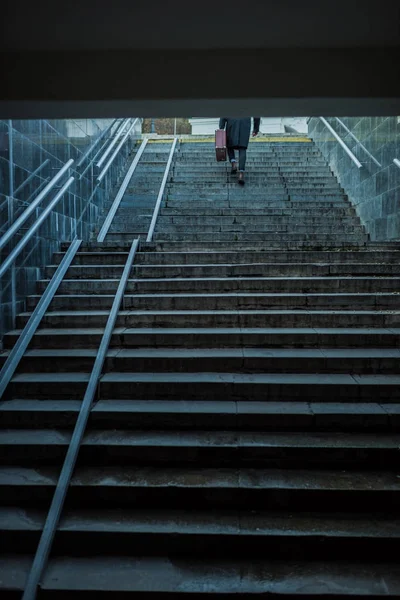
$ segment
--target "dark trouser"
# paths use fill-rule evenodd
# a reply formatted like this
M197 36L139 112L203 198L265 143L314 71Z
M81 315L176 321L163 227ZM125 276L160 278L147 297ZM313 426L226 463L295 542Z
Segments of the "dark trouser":
M244 171L245 169L246 157L246 149L244 148L240 148L239 151L239 171ZM228 157L230 162L235 161L236 161L235 154L235 149L230 147L227 148Z

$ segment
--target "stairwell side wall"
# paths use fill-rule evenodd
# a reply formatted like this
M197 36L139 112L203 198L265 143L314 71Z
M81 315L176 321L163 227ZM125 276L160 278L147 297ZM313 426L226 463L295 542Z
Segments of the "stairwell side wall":
M355 208L372 241L400 241L400 168L393 163L394 158L400 159L400 117L340 117L343 122L362 143L381 165L379 168L339 123L335 118L327 118L327 120L363 165L359 170L318 117L313 117L308 122L309 134L328 162Z

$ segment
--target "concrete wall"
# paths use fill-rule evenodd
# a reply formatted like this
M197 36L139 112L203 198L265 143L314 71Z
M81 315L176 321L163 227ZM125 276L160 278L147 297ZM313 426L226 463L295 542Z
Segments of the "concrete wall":
M400 159L400 126L399 117L360 117L340 118L343 122L382 166L377 166L344 129L335 118L327 118L327 120L362 164L359 170L318 117L309 119L309 134L324 155L358 213L372 240L400 240L400 168L394 164L393 159Z

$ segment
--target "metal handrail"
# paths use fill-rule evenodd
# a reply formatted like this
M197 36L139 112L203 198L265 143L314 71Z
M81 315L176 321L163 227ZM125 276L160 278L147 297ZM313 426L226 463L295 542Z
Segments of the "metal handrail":
M126 119L124 120L123 120L120 126L117 130L114 138L111 142L109 146L106 150L104 154L97 163L96 166L100 168L103 163L121 136L125 128L129 123L132 119Z
M339 122L339 123L347 132L357 143L371 159L378 167L383 167L367 149L362 143L351 131L343 122L342 120L337 117L334 118Z
M75 161L71 158L58 172L50 181L46 187L43 190L21 215L10 227L6 233L0 238L0 249L2 249L25 222L45 197L54 187L59 180Z
M320 119L323 123L334 136L335 138L343 148L348 155L358 168L360 168L363 166L362 164L351 151L333 128L327 121L324 117L319 117Z
M44 167L44 166L50 162L50 159L46 159L40 166L27 177L27 179L22 182L18 188L14 190L14 196L12 197L16 198L16 194L24 188Z
M97 182L101 182L105 175L108 170L118 154L120 150L124 144L130 133L134 127L138 119L137 120L136 118L127 131L119 144L108 161L106 165L100 174L97 178Z
M107 322L78 416L52 501L27 581L23 595L22 600L35 600L38 585L46 566L51 548L73 472L96 392L117 318L140 239L135 239L132 243Z
M59 201L67 189L74 182L74 177L70 177L62 187L50 203L24 236L11 252L6 259L0 266L0 278L14 262L36 231L42 224L49 214Z
M400 168L400 160L396 158L395 159L394 157L393 162L396 166Z
M82 156L78 162L76 167L80 167L87 157L94 149L98 144L112 128L116 122L117 120L118 119L114 119L114 121L102 132L101 133L96 140L86 151Z
M94 166L96 160L99 155L103 150L105 148L109 141L109 139L107 139L101 146L87 165L80 174L78 178L80 180L84 177L86 173L90 168L92 166Z
M159 192L153 214L146 241L151 243L157 219L167 180L174 153L178 138L176 137L173 142L164 174L164 175Z
M78 249L81 244L82 240L74 240L59 265L29 319L7 359L0 372L0 398L2 397L19 363L34 335L64 276L72 262Z
M115 198L111 206L97 238L97 242L103 242L106 236L117 211L121 201L135 170L148 142L148 138L145 138L142 143L131 165Z

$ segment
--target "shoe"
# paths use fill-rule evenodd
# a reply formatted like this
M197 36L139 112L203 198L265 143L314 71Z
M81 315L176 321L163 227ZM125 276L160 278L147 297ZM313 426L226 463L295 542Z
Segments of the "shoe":
M245 173L241 172L240 171L238 181L239 185L245 186L243 185L245 185L244 174Z
M237 167L236 163L232 163L231 171L231 175L236 175L237 173Z

